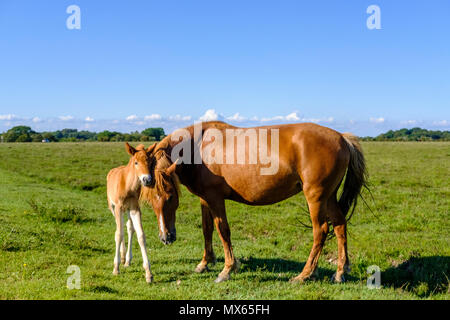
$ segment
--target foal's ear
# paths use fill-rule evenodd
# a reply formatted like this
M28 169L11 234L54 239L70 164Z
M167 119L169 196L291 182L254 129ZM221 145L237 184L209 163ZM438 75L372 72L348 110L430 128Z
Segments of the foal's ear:
M173 164L166 169L165 168L165 173L168 175L172 175L172 173L174 173L178 162L178 158Z
M136 153L136 149L129 145L127 141L125 144L125 148L128 153L132 156Z
M151 154L156 146L157 145L156 141L154 144L147 148L146 152L149 154Z

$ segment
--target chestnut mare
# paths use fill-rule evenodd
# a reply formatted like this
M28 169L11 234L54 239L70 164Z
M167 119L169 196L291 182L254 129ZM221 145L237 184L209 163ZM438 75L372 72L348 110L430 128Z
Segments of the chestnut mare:
M190 155L179 153L175 158L192 158L190 163L181 163L176 166L175 173L179 180L191 192L200 198L203 232L205 243L203 258L196 268L196 272L207 271L207 264L216 262L212 244L212 235L215 224L224 248L225 265L215 282L229 280L231 271L237 271L239 264L233 253L224 200L228 199L251 205L264 205L276 203L303 191L307 201L312 223L314 242L308 259L301 273L290 281L302 282L312 277L316 269L319 257L329 231L329 223L333 224L338 246L338 260L337 271L333 277L336 282L344 282L343 273L348 270L349 262L347 251L347 214L353 205L353 211L362 188L366 183L366 170L364 157L358 140L354 135L346 133L342 134L331 129L312 123L302 123L249 128L238 128L219 121L201 123L201 135L199 140L195 138L195 125L182 129L192 137L187 143L192 146ZM195 162L195 145L206 145L212 141L205 138L210 130L221 133L225 136L227 131L240 130L244 135L251 130L258 132L267 131L267 141L278 139L279 149L270 151L278 159L278 169L274 174L262 175L260 170L268 165L259 163L212 163L204 161ZM154 149L151 156L156 163L163 162L162 167L167 167L173 163L171 159L172 153L185 138L180 139L174 132L163 139ZM165 225L165 230L174 230L175 217L166 218L174 224ZM243 139L245 146L245 158L250 159L251 151ZM338 199L338 190L343 180L346 175L342 193ZM267 142L265 149L270 149L271 143ZM221 152L218 157L226 157L225 152Z
M141 212L139 203L141 192L145 197L145 199L151 203L158 218L162 216L162 212L166 209L166 215L171 215L168 209L177 210L169 206L163 207L160 200L158 200L152 188L146 188L154 185L150 171L151 165L149 155L156 145L156 143L147 149L142 144L135 148L126 143L125 146L127 151L131 157L127 166L121 166L110 170L107 176L107 197L109 209L115 217L116 225L115 239L116 245L113 275L119 274L119 261L126 267L130 265L132 257L132 238L135 231L137 236L142 255L146 281L150 283L153 279L147 254L146 239L143 229L141 219ZM128 247L125 255L125 247L123 221L123 214L128 212L127 230L128 234ZM176 163L164 170L164 175L171 175L176 167ZM178 207L178 196L176 204Z

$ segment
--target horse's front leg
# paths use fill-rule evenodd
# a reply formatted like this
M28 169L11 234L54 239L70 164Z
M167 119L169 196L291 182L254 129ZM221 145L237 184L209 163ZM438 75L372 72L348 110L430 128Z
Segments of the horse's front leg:
M220 199L213 201L208 201L208 206L212 215L216 228L218 232L223 245L225 258L225 264L224 268L215 281L216 283L228 280L230 279L230 272L239 270L239 261L235 257L233 253L231 242L231 235L229 226L227 220L224 199Z
M210 263L215 264L216 262L216 258L213 250L212 243L212 238L214 227L213 219L211 213L207 204L202 198L201 200L202 224L205 245L203 257L200 263L196 266L195 272L201 273L208 270L207 266L209 262Z
M150 265L149 260L147 254L146 242L146 238L143 229L141 219L141 212L138 208L134 210L130 210L130 217L132 221L138 240L141 251L143 262L143 267L145 270L146 275L145 276L147 283L151 283L153 280L153 276L150 269Z
M125 258L125 262L124 266L126 267L130 266L132 258L132 241L134 233L134 229L129 213L128 216L127 227L128 241L128 245L126 254Z

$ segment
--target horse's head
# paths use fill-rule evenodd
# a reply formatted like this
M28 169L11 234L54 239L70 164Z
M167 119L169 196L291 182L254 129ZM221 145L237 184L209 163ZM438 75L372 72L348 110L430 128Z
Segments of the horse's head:
M136 176L139 180L143 186L150 186L152 182L152 177L150 173L150 158L149 156L155 147L156 143L146 149L143 145L139 145L138 147L134 148L126 142L125 145L126 150L131 156L130 163L131 167L135 172Z
M149 188L143 188L141 191L141 200L144 200L151 204L157 218L159 230L159 239L165 244L170 244L176 240L176 229L175 227L176 213L179 203L179 181L175 171L177 163L172 163L172 162L162 149L151 154L151 163L150 165L154 181Z

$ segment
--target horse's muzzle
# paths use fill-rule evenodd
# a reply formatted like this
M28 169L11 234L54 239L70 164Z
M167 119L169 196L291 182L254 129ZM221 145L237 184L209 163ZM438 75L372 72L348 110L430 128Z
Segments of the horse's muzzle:
M141 179L143 185L147 187L151 185L151 177L150 175L148 176L142 176Z
M162 243L164 243L166 245L173 243L176 239L176 230L169 232L159 236L160 239Z

